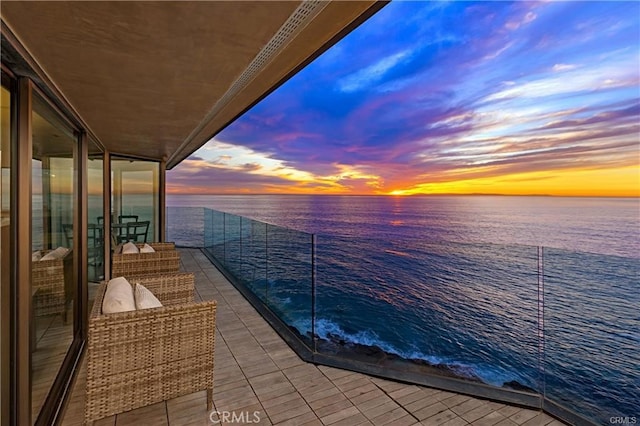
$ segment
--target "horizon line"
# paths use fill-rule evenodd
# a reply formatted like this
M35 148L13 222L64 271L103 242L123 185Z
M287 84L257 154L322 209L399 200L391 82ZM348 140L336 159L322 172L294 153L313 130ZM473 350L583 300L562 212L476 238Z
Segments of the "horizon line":
M493 196L516 197L544 197L567 198L619 198L640 199L640 195L566 195L544 194L512 194L490 193L446 193L397 195L391 194L338 194L316 193L275 193L271 192L267 193L244 193L240 192L234 193L177 193L166 192L166 195L179 196L201 195L218 196L262 196L266 195L287 196L343 196L366 197L397 197L401 198L412 197L434 197L457 196L468 196L472 197L477 196Z

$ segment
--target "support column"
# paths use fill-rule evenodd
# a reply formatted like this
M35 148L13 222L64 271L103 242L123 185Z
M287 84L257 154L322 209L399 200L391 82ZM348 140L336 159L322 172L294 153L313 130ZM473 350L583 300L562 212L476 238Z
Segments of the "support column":
M158 193L159 197L158 204L159 213L158 228L159 228L158 241L164 242L166 239L166 191L166 161L164 160L159 163L159 178Z
M14 256L15 285L12 297L12 313L14 327L12 339L11 369L14 376L12 382L13 387L10 392L12 417L9 423L18 425L32 424L31 413L31 379L30 375L32 306L31 285L31 251L32 231L31 227L32 205L32 179L31 175L32 149L32 82L27 78L21 78L18 83L17 103L18 107L17 140L18 138L17 150L13 157L15 161L13 165L15 179L11 181L15 223L11 244L15 251Z
M76 291L76 296L74 303L75 330L80 330L83 339L86 338L88 313L87 311L88 299L88 249L87 245L88 237L88 140L86 132L81 132L79 136L79 143L75 162L74 166L76 183L74 185L74 225L74 250L78 250L77 254L74 258L74 271L77 275L78 279L73 281L77 284Z
M108 281L111 277L111 262L112 244L111 213L112 209L111 202L111 158L109 152L105 152L103 159L103 203L104 229L103 233L104 237L104 279Z

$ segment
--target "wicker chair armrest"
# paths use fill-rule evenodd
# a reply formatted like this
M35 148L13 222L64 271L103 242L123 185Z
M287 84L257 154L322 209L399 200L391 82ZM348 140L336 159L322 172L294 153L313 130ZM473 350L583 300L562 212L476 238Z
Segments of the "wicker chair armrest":
M176 258L180 258L180 253L176 250L161 250L155 252L147 253L113 254L113 260L123 262L130 261L153 260L158 258L167 259Z
M176 250L175 249L175 243L173 242L149 242L151 243L146 243L150 246L156 251ZM139 249L143 247L145 243L136 243L136 245Z
M112 276L138 276L161 273L165 274L179 272L180 266L180 252L176 250L166 250L150 253L116 254L112 255Z
M155 251L160 251L175 250L175 242L150 242L146 244L151 246ZM114 254L122 254L122 248L124 244L120 243L120 244L116 245L114 250ZM138 249L142 248L146 243L135 243Z
M44 269L49 267L54 266L62 262L61 259L51 259L47 260L42 260L32 261L32 268L35 269Z
M63 274L63 261L58 259L32 261L32 278L36 279L45 280L45 281L52 277L56 279Z
M194 298L195 277L193 273L176 273L151 276L125 277L132 285L138 283L150 290L164 305L171 305L192 302Z
M148 289L166 306L194 302L194 291L195 277L193 273L175 273L173 274L157 275L126 277L131 284L139 283ZM102 281L96 293L93 306L90 315L92 318L102 315L102 304L108 281Z

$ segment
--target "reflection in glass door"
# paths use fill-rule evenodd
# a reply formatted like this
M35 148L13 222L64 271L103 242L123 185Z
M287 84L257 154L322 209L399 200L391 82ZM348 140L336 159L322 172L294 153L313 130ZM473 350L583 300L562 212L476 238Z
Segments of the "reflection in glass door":
M111 165L112 179L112 244L119 244L132 241L139 243L158 241L159 207L159 176L160 168L158 162L112 157Z
M88 280L91 282L98 282L104 279L105 275L104 254L104 240L103 185L103 170L104 162L102 153L95 143L89 141L89 156L87 169L88 183L88 233L87 240L88 262L87 266Z
M74 250L74 204L77 178L74 169L77 141L73 131L44 100L34 95L32 118L33 157L32 162L32 276L31 285L32 307L31 353L32 419L36 420L73 339L74 333L74 300L76 296L76 279L73 268L74 258L77 254Z

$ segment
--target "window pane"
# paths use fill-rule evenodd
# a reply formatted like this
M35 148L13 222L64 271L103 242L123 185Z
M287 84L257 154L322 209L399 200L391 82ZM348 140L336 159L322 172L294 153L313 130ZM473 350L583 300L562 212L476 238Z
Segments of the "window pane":
M74 201L76 182L74 163L77 141L72 131L41 98L34 96L32 119L33 158L32 163L32 278L31 287L33 312L32 343L32 420L36 419L73 339L73 306L76 284L74 277L73 258L78 254L73 250L74 222Z
M128 241L145 242L157 241L159 216L159 163L150 161L112 158L112 210L113 214L112 227L112 242L119 243ZM131 223L141 224L140 226L132 225Z

